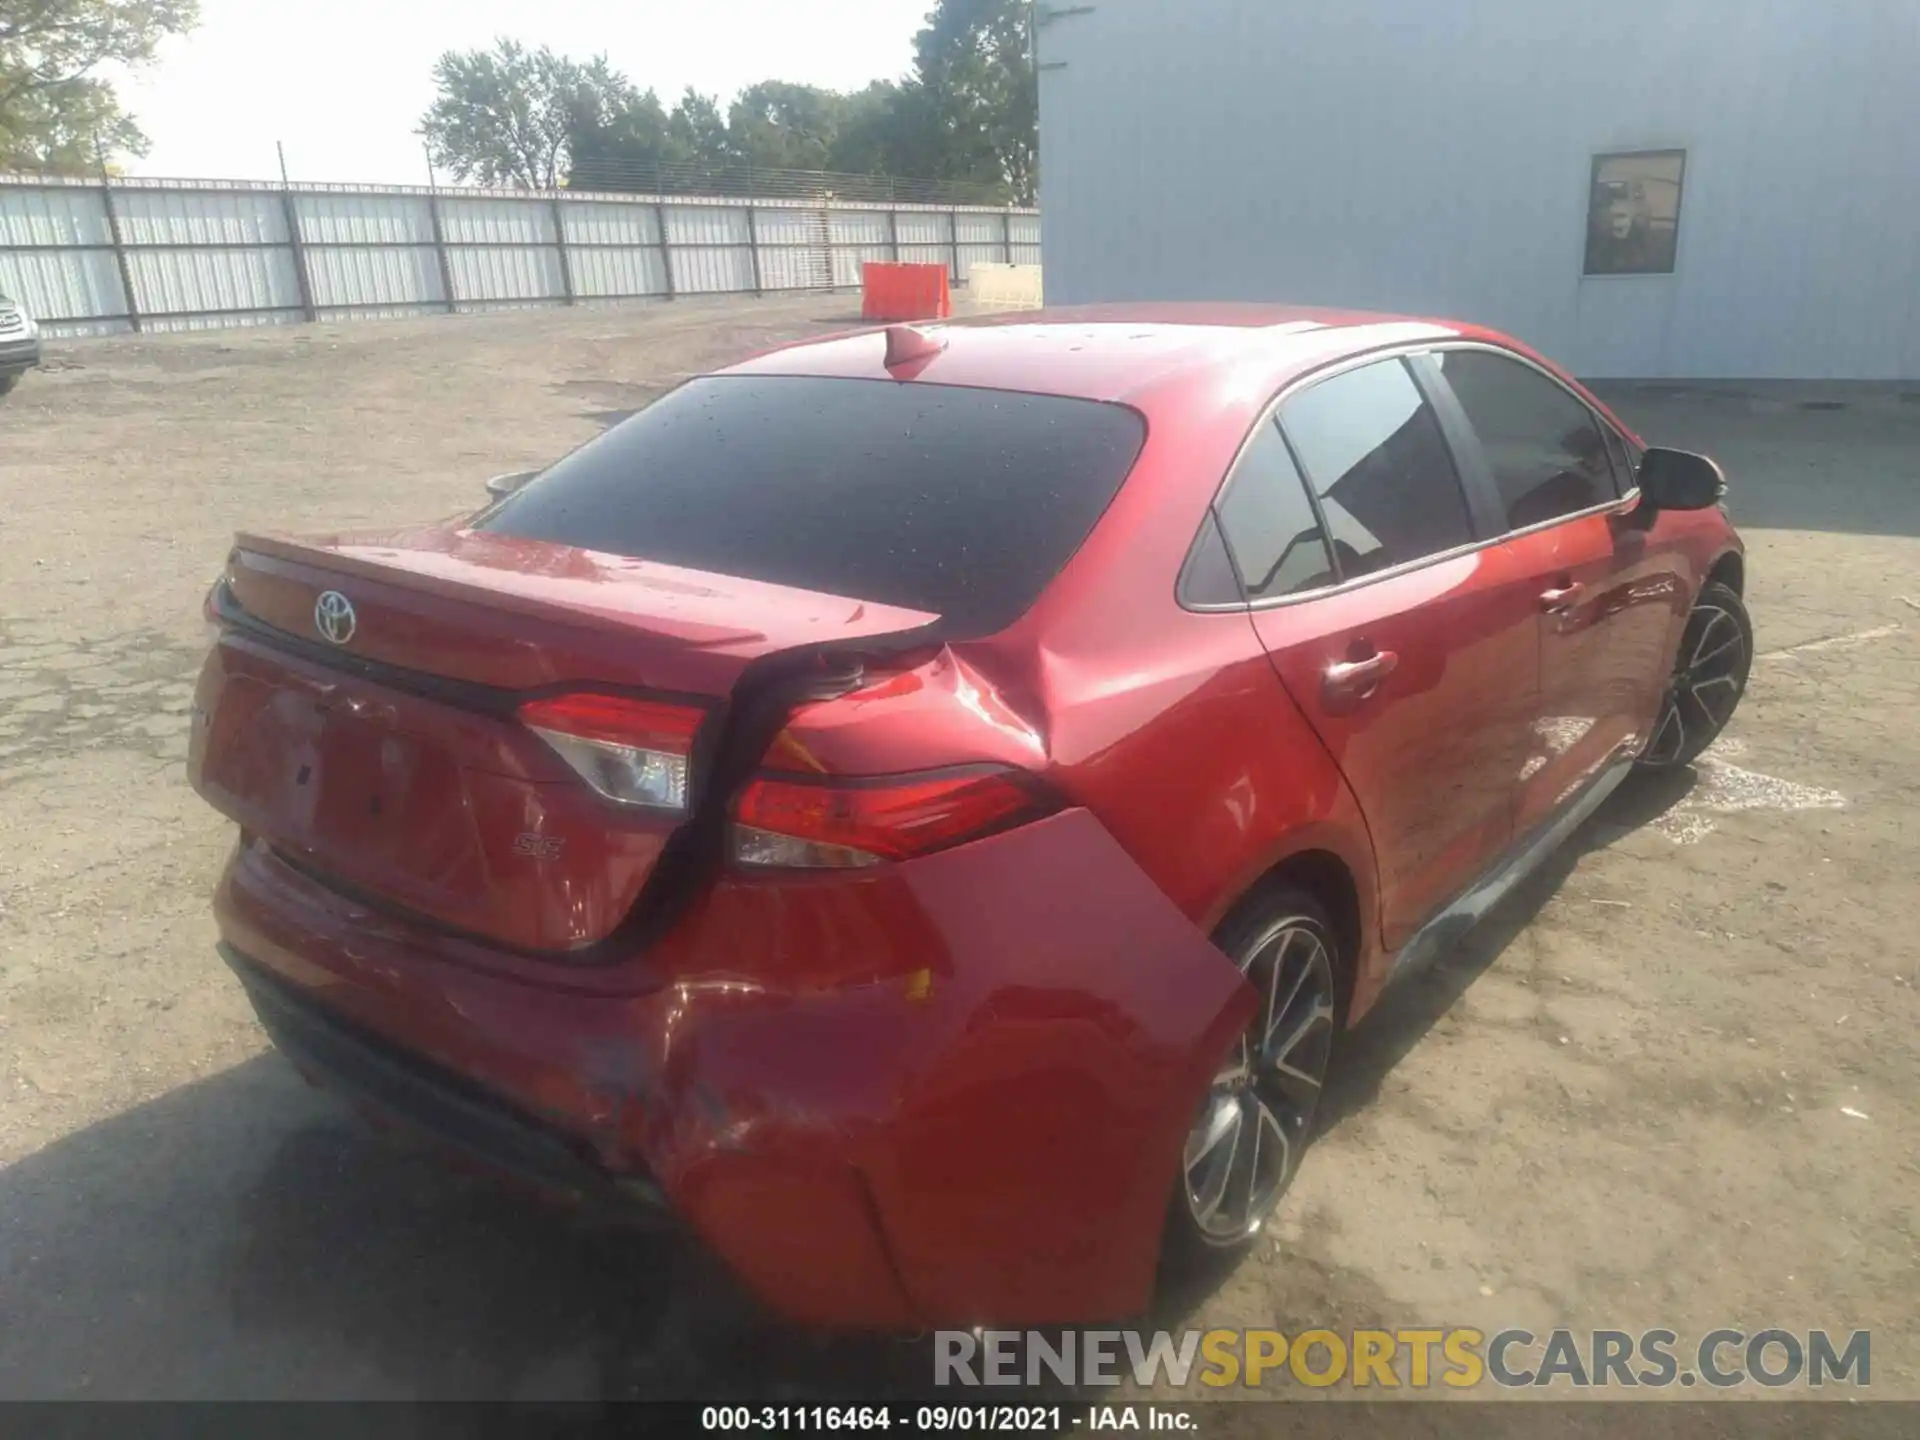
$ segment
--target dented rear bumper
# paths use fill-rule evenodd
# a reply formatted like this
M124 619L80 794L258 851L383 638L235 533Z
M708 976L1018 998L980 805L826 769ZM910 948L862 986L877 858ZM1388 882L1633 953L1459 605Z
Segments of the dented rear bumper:
M449 958L443 938L358 907L250 842L237 849L215 900L223 940L275 1039L316 1079L548 1189L669 1208L777 1311L804 1322L881 1328L984 1323L1063 1323L1139 1312L1149 1299L1183 1134L1218 1059L1256 1004L1241 975L1153 885L1088 813L1072 809L1033 825L875 873L720 880L647 955L648 988L622 993L612 972L566 972L536 984Z

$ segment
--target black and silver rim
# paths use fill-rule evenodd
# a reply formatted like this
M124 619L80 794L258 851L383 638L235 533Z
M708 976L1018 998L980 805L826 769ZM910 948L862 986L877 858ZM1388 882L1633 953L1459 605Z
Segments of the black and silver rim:
M1733 613L1709 600L1696 605L1688 619L1661 718L1643 762L1656 767L1675 763L1682 755L1702 749L1727 725L1741 698L1747 664L1745 631Z
M1201 1236L1215 1244L1234 1244L1255 1233L1293 1177L1317 1108L1332 1050L1336 1006L1331 958L1317 927L1299 917L1280 921L1248 948L1242 967L1264 1002L1213 1082L1184 1147L1185 1191L1190 1214Z

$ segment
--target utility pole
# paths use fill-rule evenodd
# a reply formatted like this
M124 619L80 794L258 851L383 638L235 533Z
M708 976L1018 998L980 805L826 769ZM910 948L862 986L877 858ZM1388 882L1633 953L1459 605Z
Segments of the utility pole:
M275 141L282 183L281 197L283 217L288 236L288 244L296 281L297 293L303 318L308 323L314 322L317 317L297 203L291 189L283 141Z

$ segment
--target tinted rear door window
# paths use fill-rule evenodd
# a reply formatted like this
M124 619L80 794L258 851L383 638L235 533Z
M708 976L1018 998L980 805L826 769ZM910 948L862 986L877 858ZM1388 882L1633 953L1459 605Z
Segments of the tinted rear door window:
M1588 407L1555 382L1523 363L1484 350L1437 351L1433 356L1465 412L1485 450L1511 529L1523 529L1608 502L1616 493L1606 440Z
M960 631L989 634L1023 613L1081 545L1128 475L1145 438L1138 412L1103 402L977 389L842 378L721 376L691 382L567 457L477 524L485 530L938 613Z
M1218 504L1219 521L1250 600L1259 600L1298 593L1331 582L1333 573L1325 537L1295 463L1276 425L1265 421L1245 449Z
M1437 420L1402 361L1385 360L1337 375L1295 395L1282 406L1280 419L1319 501L1342 578L1371 573L1470 543L1474 537L1464 495Z

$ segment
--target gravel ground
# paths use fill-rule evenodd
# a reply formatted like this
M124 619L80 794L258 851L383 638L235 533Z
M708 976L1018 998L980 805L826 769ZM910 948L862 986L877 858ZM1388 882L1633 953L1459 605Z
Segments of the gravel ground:
M231 836L184 785L185 714L203 643L197 605L237 525L322 528L432 517L475 506L485 476L549 459L689 372L851 319L842 297L483 316L66 344L0 408L0 1305L0 1396L549 1397L865 1389L928 1373L915 1345L816 1341L764 1326L707 1260L672 1242L612 1236L374 1139L270 1053L213 949L206 897ZM1859 388L1616 389L1624 414L1653 440L1715 451L1733 474L1762 656L1730 736L1685 782L1624 790L1557 861L1431 974L1394 995L1352 1043L1329 1127L1263 1251L1206 1294L1173 1303L1162 1322L1226 1326L1468 1326L1872 1329L1874 1394L1920 1398L1916 941L1916 775L1920 773L1920 397Z

